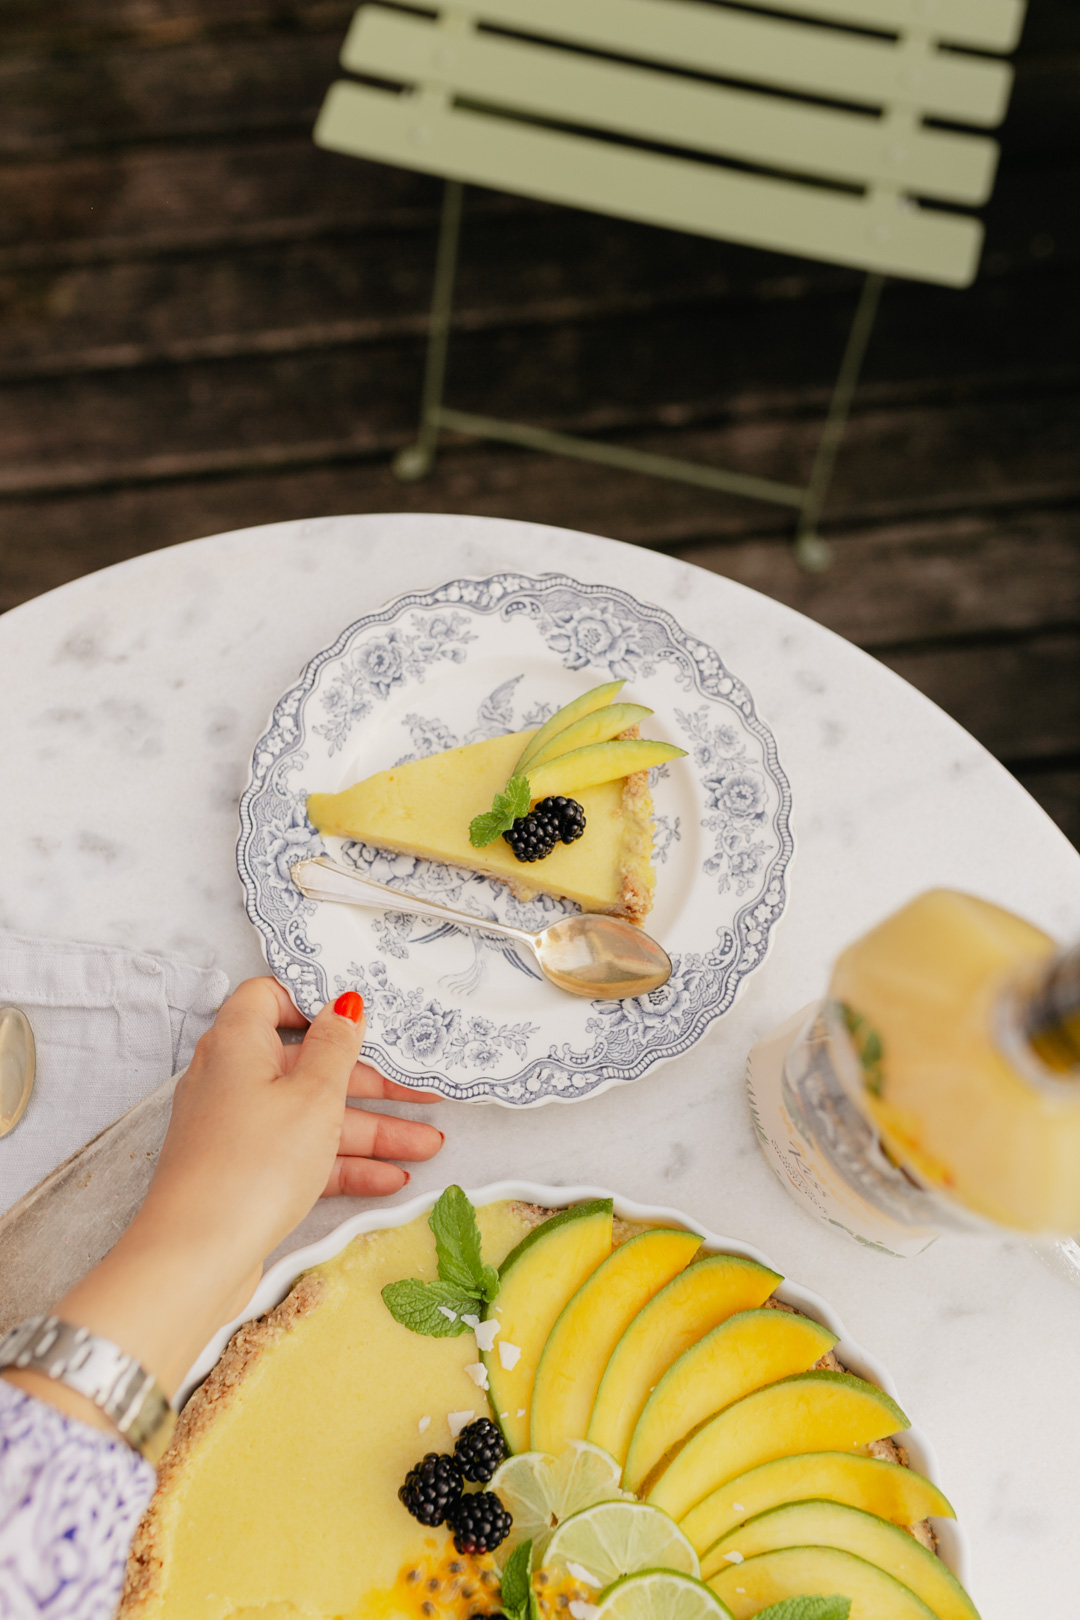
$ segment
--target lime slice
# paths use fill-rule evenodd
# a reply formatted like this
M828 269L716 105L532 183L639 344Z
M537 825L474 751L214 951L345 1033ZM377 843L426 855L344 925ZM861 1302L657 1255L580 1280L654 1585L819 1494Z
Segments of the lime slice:
M652 1570L631 1575L615 1583L603 1596L593 1616L593 1620L733 1620L731 1612L707 1586L691 1576L665 1570Z
M513 1517L512 1530L499 1548L498 1561L502 1564L511 1551L525 1539L533 1538L534 1566L538 1566L554 1528L570 1516L598 1503L622 1498L620 1465L608 1453L584 1441L573 1440L557 1458L542 1452L524 1452L510 1457L498 1468L487 1488L496 1492Z
M641 1502L606 1501L582 1511L561 1522L549 1541L544 1558L545 1564L574 1565L588 1572L598 1590L625 1576L645 1570L670 1570L696 1577L700 1574L698 1558L690 1542L666 1513Z

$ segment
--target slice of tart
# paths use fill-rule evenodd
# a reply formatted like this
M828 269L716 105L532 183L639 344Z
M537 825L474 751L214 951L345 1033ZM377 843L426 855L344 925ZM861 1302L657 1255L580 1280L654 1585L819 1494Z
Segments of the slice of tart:
M307 801L307 816L323 835L360 840L381 849L463 867L507 883L522 900L544 893L574 901L585 911L619 914L639 923L651 909L656 880L652 865L652 806L646 769L572 790L585 813L586 831L571 844L561 843L543 860L522 864L502 836L479 848L470 841L470 824L504 788L536 732L527 730L467 745L379 772L336 794L311 794Z

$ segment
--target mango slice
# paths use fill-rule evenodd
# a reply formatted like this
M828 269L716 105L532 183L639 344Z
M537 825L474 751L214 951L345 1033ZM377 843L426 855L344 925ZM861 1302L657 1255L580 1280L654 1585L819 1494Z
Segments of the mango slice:
M912 1525L930 1516L955 1518L954 1511L942 1492L923 1475L895 1463L860 1454L827 1451L778 1458L731 1479L696 1505L680 1524L703 1561L718 1540L747 1519L786 1503L809 1499L828 1499L860 1508L899 1525Z
M803 1373L766 1386L743 1398L703 1425L666 1466L646 1498L676 1519L682 1519L696 1503L728 1479L774 1457L821 1449L860 1451L873 1441L907 1428L910 1422L895 1402L878 1387L850 1374L822 1370Z
M864 1510L828 1501L807 1501L782 1506L748 1521L725 1536L713 1550L703 1578L760 1554L783 1548L814 1546L836 1548L866 1560L912 1590L940 1620L980 1620L968 1595L940 1558L929 1551L904 1530ZM734 1561L727 1556L732 1552L742 1556Z
M558 710L539 728L519 756L512 775L520 774L534 757L554 736L587 715L610 703L625 683L622 679L594 687Z
M512 1453L528 1448L532 1391L539 1359L553 1326L570 1297L610 1253L612 1245L612 1199L589 1201L561 1212L530 1232L502 1263L497 1301L485 1311L499 1322L500 1330L491 1351L482 1355L489 1377L489 1404Z
M765 1553L732 1566L706 1583L728 1606L736 1620L748 1620L763 1608L788 1598L804 1595L843 1595L851 1600L849 1620L938 1620L932 1611L911 1589L867 1561L846 1552L826 1547L806 1546Z
M751 1260L721 1253L697 1261L665 1287L633 1320L614 1349L599 1386L586 1437L625 1464L632 1433L651 1390L680 1355L712 1329L737 1312L761 1306L782 1280L780 1275Z
M536 801L553 794L571 795L578 789L620 778L684 756L686 751L674 745L642 739L604 742L580 748L550 760L534 769L528 766L523 773L528 775L531 799Z
M569 1440L584 1438L600 1380L616 1343L642 1306L690 1262L702 1241L698 1235L681 1230L657 1228L640 1233L616 1248L569 1300L551 1331L539 1360L532 1396L530 1431L530 1448L558 1455Z
M837 1336L812 1319L765 1308L734 1315L685 1352L671 1367L652 1391L632 1436L624 1470L623 1486L636 1492L664 1455L701 1423L754 1390L788 1376L807 1371L835 1345Z
M527 771L531 775L541 764L580 748L610 740L652 715L654 711L640 705L624 703L610 705L587 716L557 734L541 748L530 753Z

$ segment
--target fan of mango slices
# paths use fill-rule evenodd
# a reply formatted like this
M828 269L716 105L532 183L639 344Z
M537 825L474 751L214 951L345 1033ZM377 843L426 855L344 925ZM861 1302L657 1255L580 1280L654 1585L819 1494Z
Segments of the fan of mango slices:
M495 796L491 810L474 818L470 824L470 841L475 848L489 844L529 812L530 805L555 793L569 797L577 790L627 776L685 756L686 751L674 745L644 738L626 738L623 734L649 717L654 711L641 705L613 701L626 682L619 680L594 687L558 710L536 731L516 763L504 790Z

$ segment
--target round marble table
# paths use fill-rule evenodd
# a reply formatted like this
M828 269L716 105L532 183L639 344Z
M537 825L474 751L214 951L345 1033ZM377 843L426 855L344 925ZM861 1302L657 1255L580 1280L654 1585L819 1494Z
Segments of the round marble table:
M305 662L347 623L402 591L505 568L564 571L582 580L615 583L671 610L686 628L712 643L752 691L792 784L796 849L789 904L767 961L695 1050L642 1080L575 1105L528 1112L442 1104L429 1114L448 1134L441 1157L414 1170L411 1193L455 1180L468 1187L511 1176L556 1183L602 1182L639 1200L683 1207L713 1229L759 1245L787 1275L828 1296L854 1336L891 1369L906 1408L937 1446L941 1479L971 1540L973 1591L986 1620L1073 1613L1077 1607L1075 1458L1080 1452L1080 1291L1057 1279L1022 1241L943 1240L918 1260L887 1260L819 1227L787 1198L756 1148L742 1091L745 1056L754 1041L821 990L828 963L845 943L914 893L937 883L972 890L1026 915L1059 938L1080 935L1080 857L1018 784L965 732L894 674L811 621L734 583L655 554L573 532L477 518L395 515L292 522L219 536L136 558L45 595L0 619L4 882L0 926L31 933L167 950L225 968L234 981L266 969L244 911L234 863L238 803L252 747L274 702ZM285 1247L312 1240L356 1206L321 1204Z

